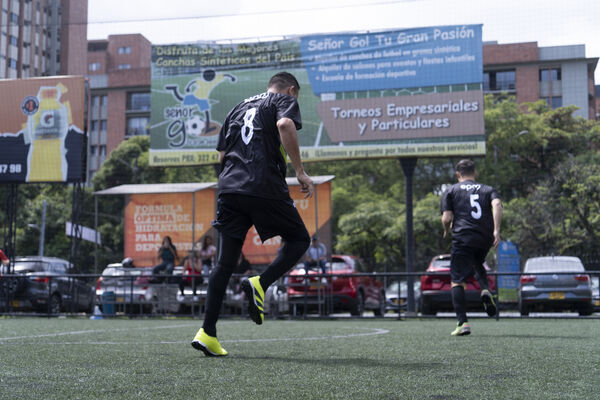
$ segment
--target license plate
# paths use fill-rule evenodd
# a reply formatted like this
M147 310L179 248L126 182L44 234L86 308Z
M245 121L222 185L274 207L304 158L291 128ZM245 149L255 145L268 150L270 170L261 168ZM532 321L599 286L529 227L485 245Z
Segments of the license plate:
M12 307L17 308L19 307L19 302L15 300L13 300L12 303Z
M403 298L401 300L400 298L400 303L402 306L405 302L405 299Z
M124 297L116 297L116 302L119 303L123 303L125 301Z
M552 300L561 300L565 299L565 295L564 292L550 292L549 295L549 299Z
M399 301L398 299L393 299L393 303L397 305Z
M595 301L595 305L598 306L600 306L600 300L596 300L598 301Z

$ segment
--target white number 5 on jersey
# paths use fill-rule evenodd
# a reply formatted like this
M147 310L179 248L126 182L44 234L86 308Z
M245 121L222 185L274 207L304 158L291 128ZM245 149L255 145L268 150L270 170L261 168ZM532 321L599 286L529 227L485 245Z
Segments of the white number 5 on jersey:
M256 114L257 108L251 108L246 111L243 118L244 124L241 129L241 136L244 143L248 145L251 140L253 136L254 132L253 120Z
M479 199L479 194L471 194L470 197L470 202L471 206L475 209L475 211L471 211L471 216L475 219L480 219L482 215L482 209L480 205L477 200Z

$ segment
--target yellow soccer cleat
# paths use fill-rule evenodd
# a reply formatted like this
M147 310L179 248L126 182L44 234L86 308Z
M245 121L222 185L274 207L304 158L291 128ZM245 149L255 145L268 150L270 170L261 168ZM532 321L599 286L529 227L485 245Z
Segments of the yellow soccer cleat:
M263 310L264 298L264 291L261 285L259 280L260 276L254 276L242 282L241 286L249 302L248 312L251 318L255 323L259 325L264 322L264 314Z
M203 329L200 329L194 338L191 344L194 348L203 352L208 357L216 357L227 356L228 352L222 347L216 337L212 337L205 333Z
M461 324L463 325L458 325L457 323L457 328L452 332L451 333L452 336L465 336L470 334L470 326L466 323Z

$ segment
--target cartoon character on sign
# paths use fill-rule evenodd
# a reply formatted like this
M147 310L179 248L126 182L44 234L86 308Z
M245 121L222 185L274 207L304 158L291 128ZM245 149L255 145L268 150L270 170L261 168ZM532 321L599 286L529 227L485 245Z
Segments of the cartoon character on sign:
M63 84L51 87L40 87L37 96L28 96L23 100L21 109L27 117L27 121L24 127L24 138L26 144L31 144L27 159L28 167L27 181L36 182L66 181L68 169L66 157L66 149L64 143L68 133L70 113L70 106L67 101L64 105L60 101L61 95L68 90Z
M173 97L185 106L196 106L199 112L204 113L204 129L201 134L207 135L208 133L217 129L217 126L211 126L210 112L211 108L211 103L209 98L210 94L215 87L226 80L230 80L232 82L236 82L236 77L230 74L218 72L212 69L206 69L200 76L193 79L187 83L184 93L180 93L178 85L166 85L164 88L172 93Z

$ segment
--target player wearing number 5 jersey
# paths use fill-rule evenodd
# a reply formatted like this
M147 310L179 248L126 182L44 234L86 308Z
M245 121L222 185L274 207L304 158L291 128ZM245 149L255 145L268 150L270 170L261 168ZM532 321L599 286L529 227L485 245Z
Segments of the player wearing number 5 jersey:
M246 99L233 108L227 116L221 130L217 147L220 153L221 169L218 185L217 216L213 224L219 232L219 247L217 264L209 279L204 323L191 343L193 347L204 352L208 356L224 356L228 354L220 345L216 337L216 324L227 284L238 261L245 237L250 227L254 225L262 241L278 235L283 239L285 244L275 259L262 274L243 281L241 285L249 302L248 310L251 318L257 325L264 321L263 306L265 290L290 269L304 253L310 244L309 234L290 196L286 181L286 152L289 157L303 192L309 197L313 195L313 181L304 171L300 156L297 134L302 125L299 107L297 100L300 87L295 77L287 72L282 72L273 76L269 81L266 92Z
M456 174L458 181L444 192L441 202L442 220L445 238L451 227L452 233L451 264L450 268L452 285L451 291L453 304L458 320L458 325L451 335L458 336L470 334L470 327L467 320L465 291L467 279L475 275L481 289L481 299L485 310L489 316L494 316L497 311L493 297L489 290L486 271L483 265L486 256L492 245L496 248L500 241L500 228L502 216L502 204L497 191L493 188L475 181L476 174L474 163L470 160L461 160L456 166Z

